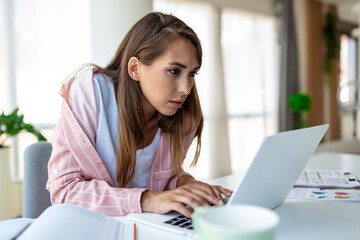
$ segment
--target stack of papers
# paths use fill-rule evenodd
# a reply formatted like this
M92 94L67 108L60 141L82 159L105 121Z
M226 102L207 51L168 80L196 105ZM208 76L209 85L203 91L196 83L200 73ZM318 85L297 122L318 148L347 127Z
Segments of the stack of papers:
M293 189L287 197L291 199L305 200L328 201L357 202L360 202L360 183L358 179L355 175L348 171L338 170L321 170L305 169L300 176L296 182Z
M360 188L360 183L357 177L353 174L348 171L336 170L319 170L305 169L300 176L293 187L315 187L338 188Z

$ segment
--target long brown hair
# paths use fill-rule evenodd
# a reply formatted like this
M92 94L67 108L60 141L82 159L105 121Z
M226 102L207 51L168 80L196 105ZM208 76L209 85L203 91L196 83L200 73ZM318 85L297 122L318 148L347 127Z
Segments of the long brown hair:
M141 60L143 64L150 65L154 60L165 52L169 43L175 39L182 38L188 39L196 47L198 60L200 67L202 62L202 50L200 42L195 32L182 21L174 16L157 12L153 12L146 15L137 22L129 31L119 46L115 55L109 64L104 69L98 69L111 78L114 83L119 115L119 139L117 157L117 180L120 187L126 187L134 175L136 160L136 150L144 138L147 129L142 106L140 100L142 93L139 83L130 77L127 66L130 58L134 56ZM166 116L162 115L158 125L164 133L169 133L171 136L170 146L172 147L172 159L174 168L177 175L181 173L182 165L185 155L182 144L183 138L196 129L197 145L195 155L191 165L196 165L200 153L201 145L201 136L203 125L203 117L195 83L192 89L182 107L172 116ZM185 121L190 117L192 121Z

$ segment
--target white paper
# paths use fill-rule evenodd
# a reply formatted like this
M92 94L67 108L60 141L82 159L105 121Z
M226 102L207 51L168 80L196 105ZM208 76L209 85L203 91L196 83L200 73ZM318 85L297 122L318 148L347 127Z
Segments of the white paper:
M110 239L108 240L123 239L133 239L134 230L133 228L133 224L120 222L113 218L103 215L97 213L84 208L71 205L60 204L58 205L54 205L50 207L44 212L31 225L18 239L21 240L31 240L35 239L40 240L49 240L47 239L60 240L85 239L89 240Z
M293 188L289 195L288 194L288 198L292 199L305 200L325 201L348 202L360 202L360 190L352 189L334 189L314 188Z
M17 219L13 219L0 221L0 239L2 240L6 240L11 239L16 236L25 228L35 220L28 218L15 218Z
M319 170L305 169L299 177L295 184L295 186L318 187L328 187L347 188L351 188L360 187L360 183L356 176L347 171L341 170Z

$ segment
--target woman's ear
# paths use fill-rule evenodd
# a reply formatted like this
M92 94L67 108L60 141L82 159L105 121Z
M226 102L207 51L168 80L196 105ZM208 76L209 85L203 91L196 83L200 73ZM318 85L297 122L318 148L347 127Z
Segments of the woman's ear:
M128 63L128 73L133 80L138 81L140 80L140 76L139 72L140 64L141 64L138 58L133 56L134 57L131 57Z

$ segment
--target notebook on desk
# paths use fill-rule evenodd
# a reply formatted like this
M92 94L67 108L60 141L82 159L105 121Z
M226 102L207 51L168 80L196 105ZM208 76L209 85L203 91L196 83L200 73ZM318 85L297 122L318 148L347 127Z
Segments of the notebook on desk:
M248 204L260 206L273 209L282 204L291 190L296 181L330 125L326 124L318 126L279 133L265 138L252 163L229 199L227 205L236 204ZM191 226L185 221L186 219L178 213L173 212L168 214L163 215L151 213L134 213L127 216L130 220L181 234L192 236L197 236Z

